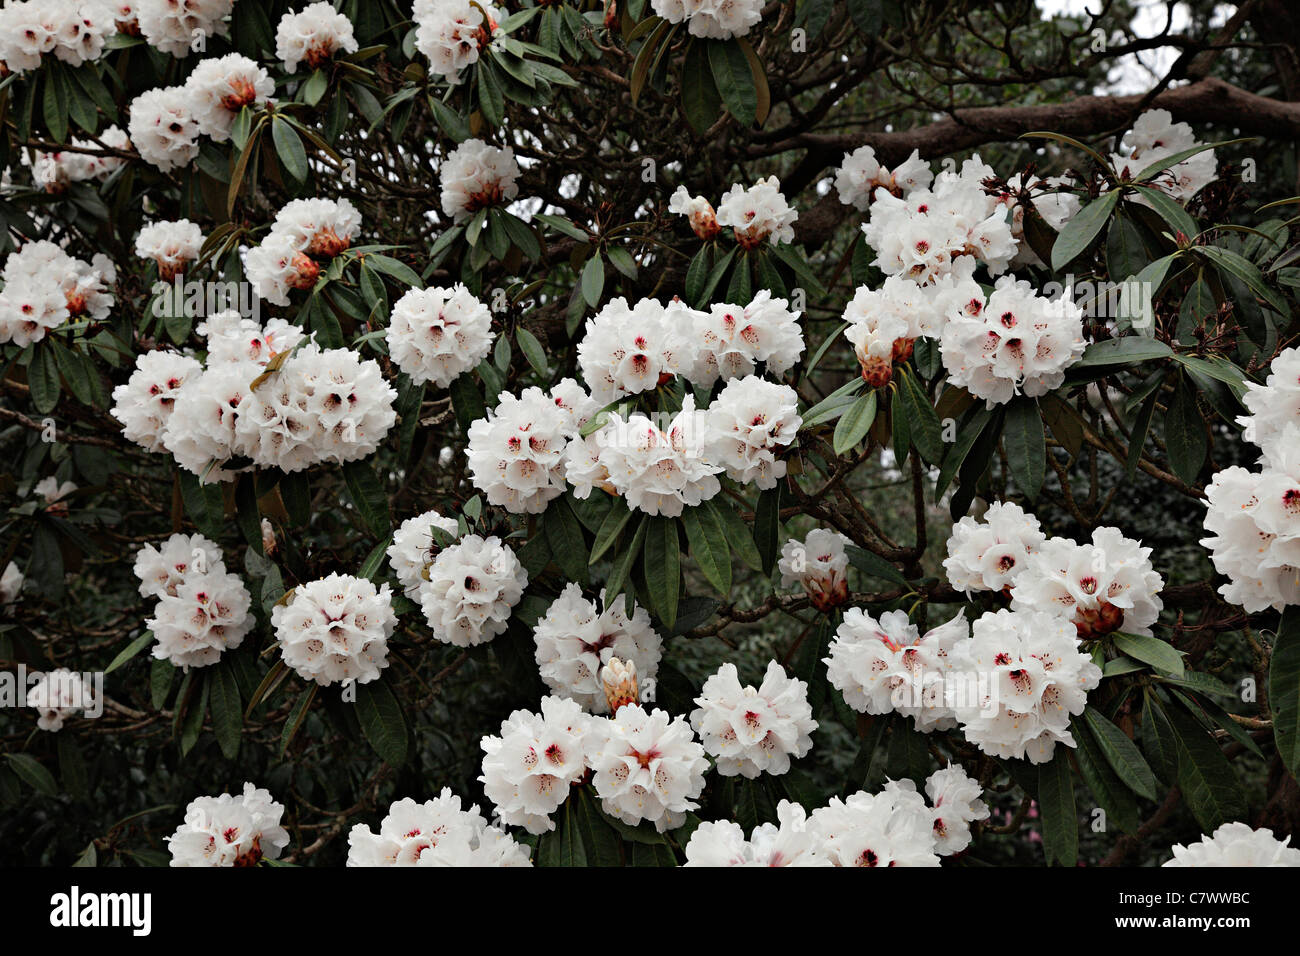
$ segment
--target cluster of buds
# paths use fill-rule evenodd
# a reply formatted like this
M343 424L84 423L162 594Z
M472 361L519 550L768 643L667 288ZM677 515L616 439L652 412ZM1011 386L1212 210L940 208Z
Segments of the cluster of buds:
M634 662L614 657L600 670L600 678L611 716L617 714L619 708L625 705L639 703L640 699L637 674Z

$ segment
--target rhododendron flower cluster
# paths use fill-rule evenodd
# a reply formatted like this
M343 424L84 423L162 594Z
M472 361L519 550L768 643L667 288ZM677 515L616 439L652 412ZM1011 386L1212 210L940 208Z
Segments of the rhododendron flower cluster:
M1102 671L1080 647L1076 631L1069 618L1038 611L1002 609L974 620L969 640L956 643L949 652L949 669L967 676L968 689L957 703L956 714L966 738L990 756L1006 759L1024 758L1037 765L1051 759L1058 741L1072 748L1076 744L1069 728L1070 718L1082 713L1087 703L1087 693L1099 684Z
M97 254L90 264L70 255L52 242L40 240L26 243L8 256L0 273L4 286L0 293L0 344L10 342L23 347L44 339L49 331L71 321L82 318L105 320L114 304L113 284L116 280L116 271L108 259Z
M92 691L79 674L66 668L61 668L32 676L33 682L27 690L25 701L27 706L38 710L37 727L42 731L57 732L62 729L64 721L74 716L90 703L88 696Z
M378 679L383 668L387 666L388 641L396 627L396 616L392 610L390 590L386 583L378 588L369 580L336 573L295 587L285 601L272 608L271 621L284 662L306 680L322 685L351 681L362 684Z
M712 458L724 467L729 478L745 484L753 483L760 489L775 488L778 480L786 475L787 463L775 457L794 442L802 421L796 410L798 394L789 386L769 382L755 375L730 380L708 408Z
M501 724L500 736L485 736L480 743L484 753L481 781L501 820L508 825L522 826L531 833L540 834L555 829L550 816L568 797L570 788L581 780L586 770L587 736L593 732L592 718L572 699L551 696L541 699L539 715L519 709Z
M140 595L159 599L153 615L145 624L156 640L152 653L154 657L186 670L215 664L225 651L238 648L255 623L251 610L251 596L239 576L227 571L219 547L201 535L190 535L174 534L159 549L147 544L137 553L133 569L140 580Z
M981 521L966 515L955 523L947 543L947 556L943 564L949 583L955 588L969 593L973 591L1003 591L1010 588L1025 570L1029 556L1039 549L1046 539L1037 518L1012 502L993 502L988 508Z
M408 797L392 803L377 832L359 822L349 831L347 867L405 866L450 867L531 867L530 849L499 828L490 825L475 805L462 810L460 798L445 787L438 797L419 803Z
M1176 844L1171 849L1173 858L1164 863L1163 867L1202 868L1227 867L1300 867L1300 849L1290 846L1290 837L1279 839L1268 829L1253 829L1244 822L1228 822L1218 827L1213 834L1188 845Z
M103 181L126 162L125 158L112 154L109 150L128 150L131 145L126 133L116 126L110 126L97 135L98 142L73 136L70 143L71 149L48 152L36 150L22 155L23 162L30 164L33 180L38 187L49 193L62 193L73 182Z
M1094 529L1090 544L1079 544L1067 538L1050 538L1040 544L1028 557L1024 571L1015 580L1011 590L1012 607L1061 615L1074 624L1081 639L1099 637L1117 630L1136 635L1148 635L1163 606L1159 593L1165 582L1150 563L1151 550L1124 536L1117 528L1101 527Z
M386 335L389 352L394 362L417 384L432 382L437 388L445 388L456 378L476 367L488 354L495 338L490 310L461 284L448 288L410 289L394 304Z
M822 852L819 839L809 828L803 806L782 799L777 806L778 824L766 823L755 826L748 841L740 825L731 821L704 821L696 827L684 849L687 867L784 867L833 866L832 861Z
M1083 335L1082 310L1066 296L1050 299L1036 294L1029 282L1005 276L998 279L993 292L985 299L976 283L968 280L952 295L956 305L947 315L940 340L943 363L951 382L962 386L991 407L1011 401L1018 393L1037 398L1062 385L1066 369L1080 358L1087 343Z
M581 442L572 442L567 453L566 474L577 498L588 498L594 486L607 484L626 499L627 506L650 515L679 516L684 508L709 500L722 489L717 476L725 467L713 459L710 450L713 444L708 412L696 410L693 396L687 393L681 411L662 429L642 413L633 414L626 419L612 414L604 425Z
M517 197L520 170L511 147L499 148L478 139L467 139L450 152L443 161L439 170L441 178L441 207L444 213L457 222L465 221L479 210L511 201Z
M179 58L186 58L191 51L200 50L198 37L227 36L230 24L225 20L232 12L235 0L132 0L132 7L140 33L150 45Z
M1173 122L1171 113L1162 108L1142 112L1125 137L1119 151L1109 157L1122 179L1132 179L1150 166L1163 163L1176 154L1200 146L1188 124ZM1178 202L1185 202L1218 177L1215 150L1206 149L1154 174L1153 184ZM1137 201L1146 202L1140 195Z
M415 41L417 49L428 59L431 72L445 78L453 84L460 82L462 71L478 61L481 51L490 44L499 22L505 17L501 11L490 4L475 4L467 0L415 0L414 19L417 26Z
M340 52L348 54L357 52L358 46L351 21L343 14L337 11L331 3L320 0L296 12L291 11L284 14L277 25L275 54L288 73L295 73L299 64L304 62L309 69L319 69Z
M621 707L612 717L600 719L592 728L593 741L587 761L594 772L593 783L605 812L632 826L648 820L661 832L675 828L683 823L686 812L697 808L696 798L702 793L708 764L703 746L696 740L688 722L681 716L673 717L661 709L645 710L638 704L630 703Z
M963 611L944 624L922 634L903 611L886 612L875 618L861 608L849 608L830 645L826 660L828 682L842 693L847 704L859 712L876 715L894 712L914 717L917 729L924 732L955 727L954 694L946 680L953 648L968 638L968 626Z
M847 602L848 597L847 571L849 560L844 547L851 542L843 534L827 529L818 528L810 532L803 541L792 538L784 543L778 564L783 588L798 583L803 587L814 607L823 612Z
M864 212L870 207L877 190L882 188L893 195L901 197L916 189L928 188L935 179L928 163L920 159L918 150L913 150L909 157L892 170L880 163L873 148L867 144L845 154L842 164L836 171L835 187L841 202Z
M747 34L761 19L763 5L761 0L652 0L651 6L655 13L671 23L687 22L688 32L693 36L717 39L726 39Z
M277 860L289 842L289 834L280 823L285 807L274 800L269 792L246 782L241 795L222 794L217 797L198 797L187 806L183 824L167 839L173 867L237 867L256 866L262 859Z
M134 252L137 257L154 261L157 266L159 279L167 283L185 271L188 264L197 260L204 241L201 227L185 218L177 221L161 221L146 225L136 236Z
M240 110L247 107L256 109L266 104L274 92L275 83L257 62L237 53L232 53L223 57L203 59L189 76L184 88L190 102L190 108L200 133L219 143L229 139L232 126Z
M424 571L434 560L439 550L439 545L432 530L436 528L453 540L458 536L459 528L456 520L439 514L436 510L429 510L419 515L406 519L393 534L393 540L386 552L393 572L409 596L426 580Z
M790 310L786 299L774 299L768 290L759 291L747 306L715 304L707 311L690 310L695 322L691 339L685 346L693 355L692 367L684 373L694 383L708 388L720 378L727 381L755 374L761 362L768 375L779 378L797 363L805 348L803 333L798 323L799 313ZM666 318L675 325L680 320L671 306ZM675 347L682 348L684 343L678 342Z
M689 370L695 362L696 352L691 340L691 331L696 313L675 299L665 307L656 299L643 299L631 307L623 297L611 299L586 325L585 333L577 348L578 365L597 405L603 406L618 398L654 389L679 373Z
M580 585L570 581L539 619L534 630L535 655L542 679L553 692L575 700L590 713L601 714L609 710L600 681L601 669L614 658L632 663L644 686L653 684L662 652L662 639L653 629L646 609L635 604L631 618L626 615L623 599L606 604L603 589L597 602L584 599Z
M1257 471L1234 465L1216 472L1205 490L1207 510L1203 526L1210 534L1199 542L1210 550L1215 569L1229 579L1218 588L1225 599L1253 613L1270 607L1278 609L1300 602L1300 424L1288 421L1277 436L1270 439Z
M107 0L12 0L0 9L0 60L7 72L20 73L39 68L46 54L74 67L99 58L107 40L117 32L112 3Z
M700 696L695 701L698 707L691 715L691 723L702 739L706 752L717 758L718 772L724 776L742 775L751 779L763 772L778 775L789 772L791 760L805 756L812 747L811 734L818 726L807 698L808 687L804 681L789 677L777 662L770 661L760 687L741 686L735 664L727 663L705 681Z
M815 810L809 818L808 827L820 845L821 851L837 867L936 867L940 865L935 839L933 814L910 780L888 782L880 792L875 794L860 791L844 799L832 797L827 806Z
M794 236L793 225L799 215L789 204L780 190L780 183L776 176L767 176L748 188L736 183L723 196L716 213L718 225L732 227L737 242L743 249L753 249L767 241L774 245L793 242Z
M861 227L867 242L878 253L872 264L888 275L900 275L925 285L949 274L967 275L976 264L983 264L992 276L1004 272L1017 251L1017 242L1001 205L983 190L983 181L994 174L976 155L963 163L960 173L941 172L930 188L915 188L903 198L878 189L871 204L869 222Z
M269 233L259 246L248 250L244 263L249 278L259 296L276 305L288 305L290 290L312 288L319 277L322 262L327 262L348 248L359 232L361 223L360 214L347 198L336 200L314 198L293 200L284 206L276 216Z
M553 398L537 387L528 387L518 397L503 391L495 409L488 412L487 417L474 422L469 429L466 456L474 485L484 492L489 503L505 507L509 512L535 514L544 511L549 501L561 494L564 488L564 455L569 439L575 436L571 417L564 412Z
M194 102L185 89L180 87L167 87L146 91L135 98L130 105L128 129L130 140L142 159L164 172L187 166L198 155L200 128L194 112Z
M427 577L418 586L417 597L436 640L464 647L483 643L505 631L513 607L519 601L528 582L528 574L511 549L495 536L484 537L474 534L464 535L457 543L442 549L427 570Z

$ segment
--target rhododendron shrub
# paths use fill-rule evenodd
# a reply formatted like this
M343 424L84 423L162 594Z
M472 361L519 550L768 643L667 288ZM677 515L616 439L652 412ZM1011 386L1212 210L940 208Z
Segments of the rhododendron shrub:
M1300 737L1300 271L1285 147L1300 131L1300 89L1280 89L1270 57L1298 47L1264 11L1167 37L1177 74L1133 88L1131 53L1089 46L1127 23L959 5L680 0L25 1L0 8L0 528L0 794L7 862L179 866L956 866L990 864L1298 865Z

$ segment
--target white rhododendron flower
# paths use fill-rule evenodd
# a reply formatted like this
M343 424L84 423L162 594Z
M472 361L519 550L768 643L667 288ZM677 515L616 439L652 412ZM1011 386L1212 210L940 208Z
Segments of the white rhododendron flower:
M467 0L416 0L414 7L414 18L417 28L415 43L418 50L428 58L431 72L447 79L452 83L458 83L465 68L477 62L481 52L490 42L504 16L501 10L487 3L474 4Z
M272 225L272 234L286 235L292 239L296 248L314 257L329 259L346 250L359 233L361 224L360 213L348 199L307 198L291 200L278 212Z
M40 67L43 54L50 54L55 58L74 67L98 59L103 52L106 41L118 31L110 5L102 0L10 0L0 11L0 62L4 63L7 72L20 73Z
M695 347L689 339L696 312L675 300L666 307L654 299L644 299L631 306L621 296L610 301L592 318L587 320L584 337L579 343L577 353L579 367L595 401L602 407L621 397L655 389L675 375L690 369L695 360Z
M243 259L247 277L258 297L276 305L286 306L290 304L289 291L311 289L319 278L320 265L298 248L292 236L273 232L264 239L260 245L247 250Z
M749 840L745 839L744 832L740 825L730 821L702 822L695 829L685 847L686 867L788 867L831 866L833 862L821 852L820 839L809 829L804 808L787 800L781 800L776 807L779 824L766 823L755 827Z
M1112 527L1094 528L1091 544L1079 544L1066 538L1050 538L1029 555L1024 571L1016 579L1011 591L1013 609L1021 608L1064 616L1076 626L1079 638L1099 637L1114 631L1148 636L1163 606L1159 593L1165 582L1150 562L1151 551Z
M387 583L378 588L368 579L333 573L326 577L297 586L287 600L272 609L271 622L285 663L303 678L323 686L348 681L364 684L377 679L387 663L388 641L395 629L397 620L391 605L391 595Z
M132 0L132 7L140 32L150 45L179 58L186 58L192 50L201 51L203 47L196 42L200 35L205 39L214 36L225 36L230 31L226 19L232 12L235 0Z
M276 30L276 55L288 73L295 73L300 62L313 70L324 66L335 55L340 52L347 54L357 52L358 46L351 21L330 3L320 0L296 12L287 12L281 17Z
M200 226L186 219L174 221L161 221L146 225L136 236L134 252L140 258L153 260L157 265L159 278L164 281L170 281L177 275L185 271L186 266L197 259L204 240Z
M0 576L0 606L9 605L18 601L21 595L25 577L15 562L9 561L5 566L3 572Z
M632 826L644 820L653 822L660 833L675 828L684 822L686 812L697 808L696 798L702 793L708 762L703 747L695 738L685 718L671 716L663 710L646 711L638 704L630 703L620 707L612 718L596 718L588 751L588 763L595 772L592 781L605 812Z
M989 408L1008 402L1018 394L1038 397L1058 387L1064 380L1065 370L1080 358L1087 343L1083 335L1082 310L1066 296L1050 299L1036 294L1029 282L1006 276L1000 278L985 302L972 293L965 306L950 312L941 337L941 357L951 380L985 401Z
M112 392L113 406L110 413L122 424L125 437L151 452L163 452L163 432L185 383L198 379L203 369L197 360L176 352L152 350L137 356L134 370L126 383L117 385Z
M981 798L982 791L978 781L970 777L960 765L954 764L932 773L926 781L925 791L930 801L934 820L932 828L937 853L942 856L958 853L967 848L971 841L970 822L986 820L991 812Z
M475 805L462 810L460 798L445 787L438 797L421 803L405 798L393 801L376 834L369 826L359 823L353 826L348 835L349 850L346 865L350 867L408 866L454 867L531 866L529 846L518 843L508 834L489 824Z
M1074 626L1067 618L1038 611L1010 611L1002 609L974 620L971 639L956 643L949 655L950 669L963 674L968 686L956 711L967 739L991 756L1007 759L1025 758L1038 765L1051 759L1058 741L1073 748L1075 744L1069 729L1070 717L1081 714L1087 703L1087 693L1099 684L1102 671L1080 647Z
M153 656L186 670L216 664L225 650L237 648L256 622L250 611L251 596L240 578L226 571L223 563L219 561L205 572L187 572L173 592L161 592L153 617L146 621L146 626L153 634L156 642L152 650Z
M692 197L685 186L678 186L670 198L668 208L670 212L687 217L693 232L700 238L707 241L716 237L720 229L713 206L702 196Z
M928 163L921 159L918 151L914 149L909 157L892 170L880 163L872 146L865 145L845 154L841 167L836 170L835 187L841 203L853 206L862 212L868 210L878 188L882 188L896 196L902 196L916 189L930 187L934 177Z
M788 587L796 583L801 585L812 603L818 610L825 611L845 603L848 597L847 570L849 561L844 547L851 543L847 537L833 530L819 528L811 531L803 541L791 537L784 543L778 563L782 587Z
M441 209L456 222L464 221L481 209L513 200L518 196L517 180L520 175L520 169L510 146L502 149L478 139L467 139L456 147L443 161L439 170L441 181Z
M514 605L518 603L528 582L528 574L511 549L495 536L485 538L471 533L440 552L428 570L428 579L419 586L419 598L425 617L436 640L463 647L476 645L490 640L505 630Z
M1210 550L1215 569L1229 580L1218 589L1226 600L1252 613L1300 603L1300 425L1288 423L1272 443L1257 472L1235 465L1216 472L1205 491L1207 511L1203 526L1210 534L1199 543Z
M418 384L432 382L437 388L445 388L460 375L477 367L490 351L494 338L491 313L463 284L448 288L410 289L394 304L386 335L391 359Z
M187 79L184 89L189 99L192 113L201 133L216 142L227 142L236 116L243 107L260 108L268 102L275 90L275 83L257 62L237 53L231 53L222 57L202 59Z
M290 351L307 338L302 329L280 318L272 318L262 325L253 319L244 317L236 310L227 310L207 316L196 328L196 332L206 338L208 370L219 364L254 364L264 368L277 354Z
M913 717L919 731L945 730L955 725L947 679L952 649L968 635L964 612L922 635L903 610L882 613L878 619L857 607L848 609L829 646L828 679L832 686L841 691L847 704L859 712L876 715L894 712Z
M42 731L56 732L62 729L64 721L92 705L93 688L84 682L81 675L66 668L60 668L52 671L29 675L30 686L26 689L25 706L38 710L37 726Z
M26 242L17 252L8 255L0 275L5 287L0 292L0 344L11 341L22 348L42 340L50 330L79 318L106 319L115 302L112 286L116 279L116 272L110 260L97 254L90 263L72 256L53 243L45 240Z
M236 472L220 467L243 450L235 429L239 411L251 392L250 386L262 372L262 366L252 362L214 364L180 391L162 435L162 444L181 467L199 477L201 483L222 482L233 478Z
M533 835L555 830L551 816L567 798L572 786L581 782L586 770L586 749L592 728L592 718L582 710L578 703L568 698L549 696L540 701L540 714L517 709L501 725L500 736L484 736L480 742L484 755L480 779L503 824L525 827Z
M654 682L662 652L662 638L652 629L647 611L637 604L630 619L625 612L625 603L621 596L610 605L605 603L603 589L598 603L583 598L581 586L571 581L539 619L534 629L535 655L542 679L553 692L572 699L592 714L608 713L608 706L600 680L601 669L614 657L633 664L643 687Z
M712 439L707 412L695 410L693 394L687 393L681 412L662 430L646 416L635 413L626 420L614 415L581 446L585 449L596 446L602 482L608 482L626 501L629 507L650 515L679 516L685 506L694 506L712 498L722 488L717 476L724 467L710 458ZM576 483L574 468L568 467L567 476L578 498L586 498L593 485Z
M1163 162L1177 153L1200 146L1190 126L1185 123L1173 123L1171 112L1161 109L1143 111L1125 138L1119 152L1111 154L1110 159L1121 179L1132 179L1148 167ZM1217 179L1217 164L1214 150L1208 149L1187 158L1154 174L1153 184L1178 202L1186 202L1207 185ZM1137 201L1144 202L1143 197L1138 196Z
M149 544L144 544L136 554L133 570L140 582L139 592L142 597L159 597L164 594L175 595L179 586L192 576L213 572L224 572L225 568L221 550L217 544L201 534L174 533L159 547Z
M167 840L173 867L233 867L256 866L262 859L277 860L289 841L289 834L280 824L285 807L273 799L269 792L246 782L240 797L225 793L217 797L198 797L187 806L183 823Z
M910 780L888 782L880 793L872 794L860 791L844 799L832 797L827 806L816 810L809 816L808 828L820 843L821 851L834 865L844 867L936 867L940 865L935 843L932 812Z
M378 364L346 348L322 350L312 342L298 349L241 402L235 428L240 450L260 467L274 467L290 473L323 461L341 463L364 458L373 453L397 420L393 404L397 392L385 382Z
M47 193L59 193L65 191L71 183L107 179L109 175L125 163L126 159L108 151L130 149L128 136L114 124L98 134L97 141L76 137L72 138L70 144L77 149L48 152L36 150L21 155L22 162L31 166L33 182Z
M785 670L775 661L770 661L760 687L741 685L735 664L725 663L705 681L690 718L708 753L716 758L718 772L724 776L742 775L753 779L763 772L778 775L789 772L791 760L805 756L812 748L811 733L817 728L807 696L808 688L805 682L786 675Z
M60 482L56 476L50 475L35 484L32 488L32 494L42 499L47 511L67 511L66 503L61 503L61 500L67 497L77 490L78 485L70 481Z
M907 361L912 355L916 338L923 336L937 337L943 324L942 301L935 285L923 286L909 278L891 274L880 288L873 290L865 286L859 287L844 311L843 318L848 324L843 334L854 348L864 379L872 387L880 387L891 381L893 364Z
M1064 190L1069 182L1063 177L1050 177L1046 179L1016 173L1007 179L1007 190L999 195L999 202L1012 208L1011 226L1013 235L1020 244L1011 263L1012 268L1043 264L1024 237L1024 219L1027 205L1018 198L1024 191L1029 193L1028 202L1050 228L1058 233L1082 208L1078 195Z
M1243 437L1268 453L1278 445L1287 425L1300 425L1300 348L1288 348L1278 353L1269 365L1269 373L1264 385L1245 380L1246 391L1241 398L1250 414L1238 418L1236 422L1244 428Z
M431 510L405 520L394 533L392 542L386 552L394 574L408 594L418 589L425 581L424 572L427 566L434 561L439 548L431 529L437 528L454 539L458 536L459 530L458 522L453 518L441 516L436 510Z
M150 90L136 97L130 104L128 130L130 140L142 159L164 172L187 166L198 155L200 128L193 99L183 87L170 87Z
M686 374L693 383L707 387L719 379L730 380L756 374L758 363L763 362L768 375L779 378L798 361L804 350L804 338L798 322L800 313L789 310L787 299L773 299L769 290L761 290L747 306L715 304L706 312L692 310L694 327L689 346L694 356L693 365ZM679 317L670 313L668 317L675 324Z
M966 515L955 523L947 543L947 557L942 561L949 583L956 589L968 593L975 591L1002 591L1011 587L1026 568L1029 556L1039 549L1046 539L1037 518L1012 502L994 502L988 508L981 521Z
M472 423L468 431L467 463L474 486L484 493L489 503L504 507L512 513L540 514L550 501L561 494L564 488L563 457L568 440L570 419L539 387L526 388L518 397L503 391L496 408L488 411L487 416Z
M728 39L732 37L746 35L761 19L763 4L760 0L652 0L651 5L654 12L670 23L680 23L686 20L688 32L693 36L717 39Z
M1172 847L1173 858L1163 864L1164 867L1300 867L1300 850L1290 846L1290 837L1279 839L1267 828L1253 829L1244 822L1229 822L1218 827L1211 836L1203 836L1201 840L1187 845L1177 844Z
M771 244L790 243L794 240L793 224L798 218L798 213L790 207L780 188L780 183L775 175L758 180L751 188L736 183L723 196L716 213L718 225L732 227L737 241L743 249L753 249L768 240Z
M965 161L960 173L940 173L931 188L916 188L903 198L878 189L870 208L870 221L861 228L868 243L878 254L872 263L888 275L900 275L924 284L949 274L969 275L974 266L982 263L993 276L1005 271L1017 251L1017 242L1007 221L1006 210L983 189L983 181L994 173L977 155Z
M776 487L777 481L786 475L787 463L775 457L795 441L802 420L797 412L798 396L793 388L752 376L730 380L713 401L708 410L712 458L724 467L729 477L743 484L753 484L764 490Z

